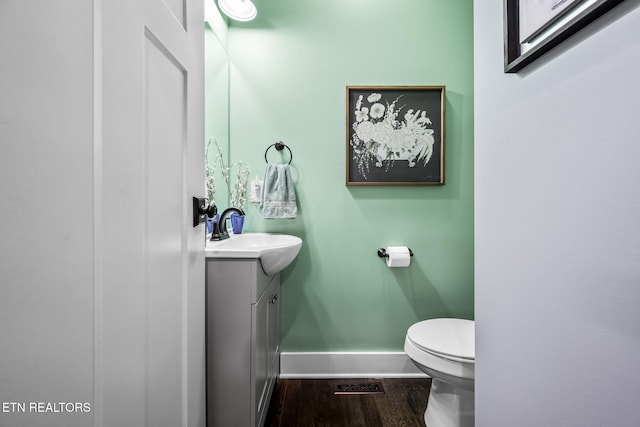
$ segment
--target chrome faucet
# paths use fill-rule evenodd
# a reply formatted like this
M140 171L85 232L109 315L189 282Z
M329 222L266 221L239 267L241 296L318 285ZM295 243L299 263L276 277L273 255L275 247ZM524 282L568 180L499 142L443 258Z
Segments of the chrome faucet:
M227 217L230 213L235 212L241 215L245 215L245 213L242 209L231 207L224 210L221 215L219 221L214 224L212 235L210 240L216 241L219 240L223 240L229 238L229 233L228 235L226 221Z

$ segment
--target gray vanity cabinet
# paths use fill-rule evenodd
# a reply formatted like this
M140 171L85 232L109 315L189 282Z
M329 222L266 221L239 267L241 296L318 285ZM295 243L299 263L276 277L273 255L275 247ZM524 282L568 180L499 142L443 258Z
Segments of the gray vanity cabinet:
M264 423L274 385L280 371L280 298L280 273L270 276L264 273L257 259L209 259L207 260L206 303L207 365L207 427L261 427Z

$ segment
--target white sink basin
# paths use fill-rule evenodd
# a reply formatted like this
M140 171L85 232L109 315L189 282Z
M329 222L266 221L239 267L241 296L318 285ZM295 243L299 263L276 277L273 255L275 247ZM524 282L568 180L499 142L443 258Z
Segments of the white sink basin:
M287 267L295 258L298 254L302 244L302 240L298 237L290 235L265 233L243 233L229 236L231 238L220 241L213 241L207 240L205 252L207 258L249 258L260 259L261 264L263 269L266 274L271 275L280 271Z

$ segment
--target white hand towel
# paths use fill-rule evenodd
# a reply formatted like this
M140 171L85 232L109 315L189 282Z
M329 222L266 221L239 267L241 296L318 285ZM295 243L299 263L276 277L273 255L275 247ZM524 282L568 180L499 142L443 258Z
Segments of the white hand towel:
M295 189L288 164L267 164L263 186L262 199L259 210L262 215L265 219L286 218L292 219L297 217L297 207Z

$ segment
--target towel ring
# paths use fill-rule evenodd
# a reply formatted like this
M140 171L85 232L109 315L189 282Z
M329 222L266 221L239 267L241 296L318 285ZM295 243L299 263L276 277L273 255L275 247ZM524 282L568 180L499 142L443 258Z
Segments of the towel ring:
M288 163L289 164L291 164L292 158L292 152L291 150L287 145L280 141L277 142L269 146L265 151L265 163L269 163L267 159L267 153L270 148L275 146L276 150L281 151L286 147L290 154L290 159Z

